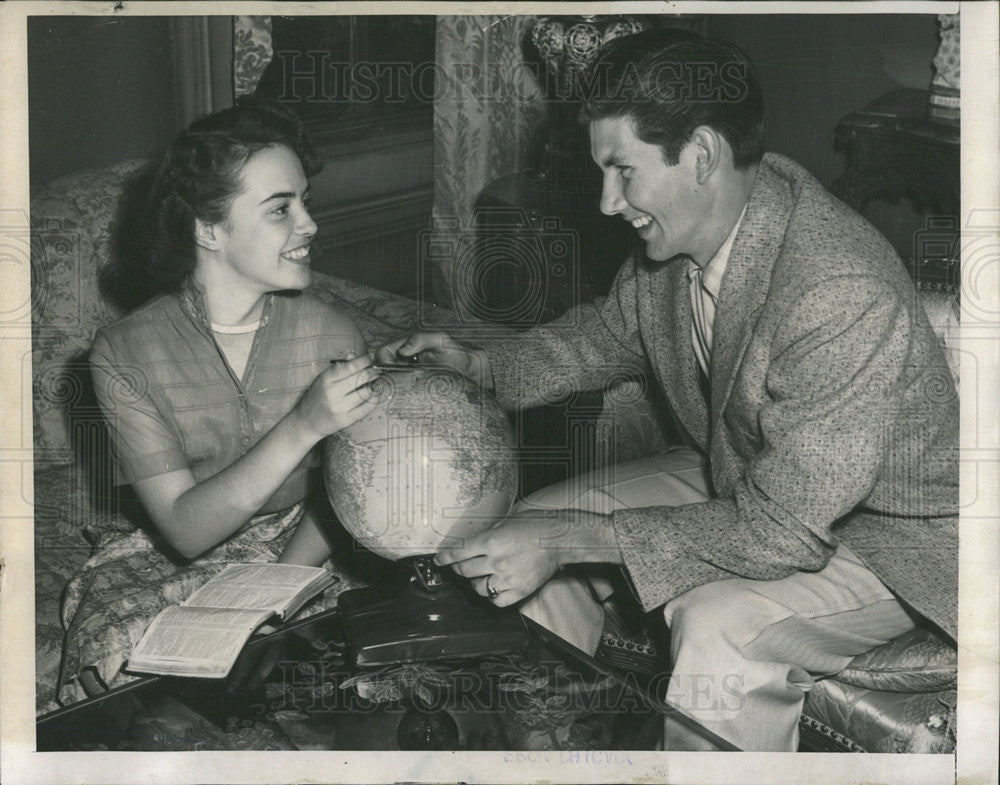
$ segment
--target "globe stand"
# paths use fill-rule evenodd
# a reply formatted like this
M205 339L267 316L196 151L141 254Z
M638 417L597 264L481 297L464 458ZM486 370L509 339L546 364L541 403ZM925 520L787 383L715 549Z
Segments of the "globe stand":
M404 701L406 709L397 726L397 744L402 751L449 751L459 749L460 732L456 721L452 715L444 709L425 707L414 695Z
M344 591L337 600L351 665L366 668L406 663L461 659L505 654L523 650L528 644L527 630L518 612L513 608L499 609L475 593L463 579L441 573L430 556L421 556L411 560L414 573L405 585L376 586Z

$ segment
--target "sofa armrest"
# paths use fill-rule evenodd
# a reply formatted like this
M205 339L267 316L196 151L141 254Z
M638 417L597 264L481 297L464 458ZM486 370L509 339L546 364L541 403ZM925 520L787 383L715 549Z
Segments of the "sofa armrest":
M868 689L893 692L934 692L946 689L954 689L957 682L957 650L931 631L918 627L878 647L853 658L846 668L835 676L837 680Z

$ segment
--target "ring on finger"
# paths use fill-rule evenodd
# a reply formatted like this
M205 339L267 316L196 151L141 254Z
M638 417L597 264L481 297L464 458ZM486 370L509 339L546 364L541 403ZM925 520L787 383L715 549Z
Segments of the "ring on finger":
M487 594L490 599L494 599L499 596L500 592L501 591L492 586L491 581L493 575L488 575L486 581L486 590Z

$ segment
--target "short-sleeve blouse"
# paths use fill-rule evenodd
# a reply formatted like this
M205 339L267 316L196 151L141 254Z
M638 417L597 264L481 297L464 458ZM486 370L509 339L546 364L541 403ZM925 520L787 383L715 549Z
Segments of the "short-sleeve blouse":
M364 341L354 322L307 292L283 292L266 295L261 324L255 335L242 379L236 377L213 338L200 294L190 281L175 293L163 294L113 324L97 331L90 357L95 391L109 427L118 483L130 483L187 467L199 483L237 461L291 410L305 390L331 362L365 350ZM296 468L262 509L277 509L302 499L303 475L316 461L315 449Z

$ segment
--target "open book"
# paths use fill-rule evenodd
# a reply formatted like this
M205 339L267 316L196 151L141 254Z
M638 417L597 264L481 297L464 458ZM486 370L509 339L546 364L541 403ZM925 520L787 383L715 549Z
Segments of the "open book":
M127 664L127 670L156 674L216 678L226 677L246 642L258 627L275 615L283 619L297 611L309 599L336 581L336 577L323 568L273 563L229 564L181 604L166 608L157 615L132 652Z

